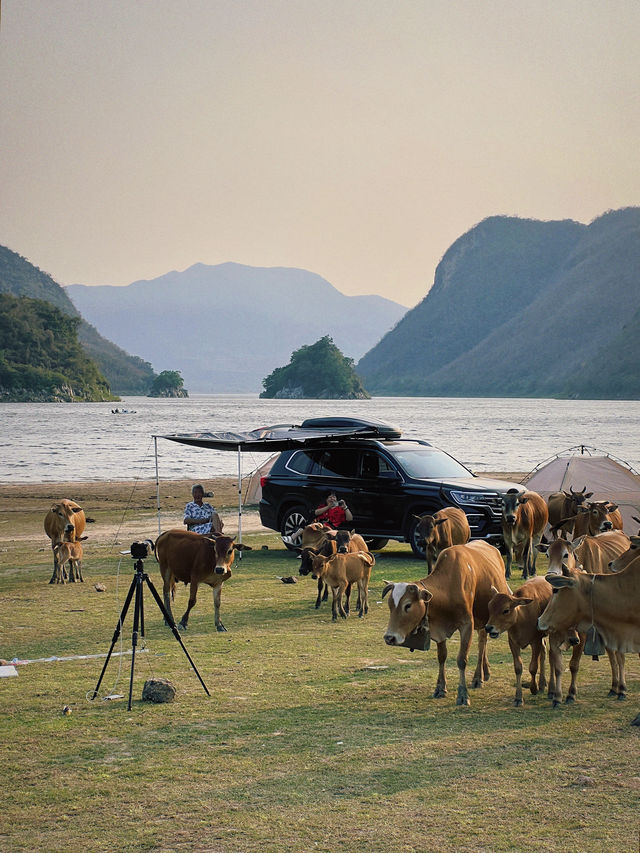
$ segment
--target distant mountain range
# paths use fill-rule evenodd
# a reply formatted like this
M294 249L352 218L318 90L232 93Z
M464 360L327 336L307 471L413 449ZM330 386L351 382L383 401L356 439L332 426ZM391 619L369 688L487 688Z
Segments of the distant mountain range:
M588 225L566 220L545 222L500 216L488 218L455 241L436 268L434 284L425 296L355 367L369 392L375 395L570 397L588 399L640 399L640 207L608 212Z
M357 360L378 341L406 312L406 307L378 296L345 296L320 276L303 270L290 268L256 268L233 263L210 266L198 263L183 272L171 272L152 280L138 281L124 287L70 285L66 290L78 310L106 337L152 363L156 371L179 369L189 392L256 392L261 390L262 380L276 368L288 363L293 351L328 334L344 355Z

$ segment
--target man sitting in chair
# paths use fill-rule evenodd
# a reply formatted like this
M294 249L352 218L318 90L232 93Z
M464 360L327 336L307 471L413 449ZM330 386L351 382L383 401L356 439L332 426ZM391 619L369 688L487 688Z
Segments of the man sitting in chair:
M189 531L205 535L219 535L222 531L223 527L223 523L215 509L211 504L203 502L205 495L203 486L199 484L194 484L191 490L193 500L187 503L185 509L183 522ZM214 493L208 493L205 497L211 497Z

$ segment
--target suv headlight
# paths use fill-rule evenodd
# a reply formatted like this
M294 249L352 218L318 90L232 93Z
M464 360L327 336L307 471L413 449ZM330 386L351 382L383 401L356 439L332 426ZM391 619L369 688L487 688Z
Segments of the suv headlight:
M452 491L450 493L451 497L456 503L461 504L473 505L476 504L487 505L488 501L488 496L485 494L474 492Z

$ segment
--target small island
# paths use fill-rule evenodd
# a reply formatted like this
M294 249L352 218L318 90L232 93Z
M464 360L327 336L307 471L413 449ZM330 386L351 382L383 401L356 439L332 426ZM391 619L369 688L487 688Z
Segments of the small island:
M188 392L183 386L183 379L179 371L173 371L165 370L156 376L147 395L149 397L178 398L188 398Z
M273 399L369 399L370 395L365 389L359 377L355 372L353 359L344 356L335 344L330 336L324 336L312 345L306 345L293 352L288 365L277 368L263 380L264 391L260 394L260 398Z

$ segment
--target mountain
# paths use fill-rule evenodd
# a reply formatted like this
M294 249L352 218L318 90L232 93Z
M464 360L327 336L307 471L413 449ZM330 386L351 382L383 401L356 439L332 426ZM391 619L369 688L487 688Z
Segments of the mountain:
M406 307L378 296L345 296L319 275L295 268L259 268L230 263L211 266L198 263L182 272L173 271L153 280L138 281L124 287L71 285L65 289L80 312L106 336L121 346L134 350L153 363L156 370L175 369L180 372L190 392L251 392L260 390L263 378L280 365L288 361L292 351L328 334L347 357L357 359L375 344L405 313Z
M608 212L588 225L566 220L545 222L500 216L486 219L454 242L437 267L434 282L426 297L359 361L356 369L370 392L378 395L567 397L636 399L640 397L640 339L637 335L640 303L640 207Z
M44 300L68 315L79 318L78 338L84 350L90 358L94 360L114 393L125 395L146 394L155 376L153 368L137 356L132 356L100 335L96 329L84 320L62 287L47 273L42 271L20 255L0 245L0 293L7 293L19 297L27 297Z

